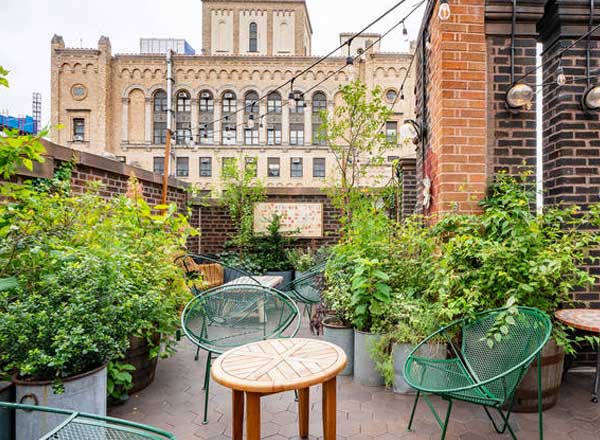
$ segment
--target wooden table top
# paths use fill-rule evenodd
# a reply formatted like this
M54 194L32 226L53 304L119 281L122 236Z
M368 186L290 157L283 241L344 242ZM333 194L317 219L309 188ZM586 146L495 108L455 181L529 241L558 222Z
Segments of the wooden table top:
M257 282L261 285L273 288L279 286L283 281L283 276L255 276L253 277L243 276L233 280L225 284L225 286L244 284L247 285L253 285Z
M324 341L312 339L293 338L289 339L272 339L249 344L227 351L217 359L211 370L212 377L217 382L229 388L236 390L257 393L271 393L306 388L330 380L345 368L347 360L344 351L337 346Z
M595 333L600 333L600 309L564 309L556 312L555 315L558 320L574 328Z

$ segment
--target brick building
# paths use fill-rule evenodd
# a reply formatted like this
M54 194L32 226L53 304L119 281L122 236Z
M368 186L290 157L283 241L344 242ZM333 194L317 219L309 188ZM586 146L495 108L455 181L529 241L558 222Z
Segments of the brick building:
M319 110L333 109L339 86L350 82L349 71L341 71L305 96L298 105L286 106L289 89L272 92L280 85L319 59L311 54L312 27L305 0L203 0L201 54L193 55L190 47L173 55L173 128L175 135L173 174L207 189L218 183L223 164L228 158L243 155L256 158L259 176L268 187L298 187L319 188L335 174L334 160L328 148L316 136L320 125ZM141 54L113 54L108 37L100 38L97 49L66 48L61 36L54 36L51 46L51 122L66 127L54 134L53 142L80 150L97 153L110 152L126 163L162 173L165 140L167 73L166 56L162 53L152 53L152 43L143 44ZM369 87L382 86L387 104L394 105L394 115L385 128L390 135L397 138L398 129L403 120L412 116L413 82L410 76L404 88L404 100L397 98L411 58L410 53L383 53L377 43L368 51L363 50L379 39L378 34L366 34L352 41L352 52L357 58L354 71ZM294 91L301 94L344 65L346 52L327 60L305 74L294 83ZM413 148L400 146L389 157L414 158ZM269 98L252 105L255 99L269 93ZM250 128L247 122L250 117L256 118L255 128ZM341 42L345 41L352 34L341 34ZM391 165L385 171L391 174Z

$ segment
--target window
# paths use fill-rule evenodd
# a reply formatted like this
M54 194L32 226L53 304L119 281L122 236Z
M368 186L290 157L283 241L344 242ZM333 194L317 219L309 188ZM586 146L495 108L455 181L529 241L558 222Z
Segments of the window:
M176 105L176 111L179 112L191 112L191 101L190 96L187 92L183 91L181 91L177 93Z
M302 158L291 158L290 176L293 177L302 177L303 175L303 162Z
M313 95L313 98L312 111L317 114L321 112L322 110L326 110L327 108L327 100L325 95L321 92L318 92Z
M324 137L326 133L321 129L320 123L317 125L313 125L312 141L313 145L326 145L327 143L326 139L322 138Z
M257 46L258 34L257 24L255 22L251 22L249 26L249 52L257 52L258 50Z
M176 173L177 177L188 177L189 175L189 158L187 157L177 157L176 160Z
M163 90L159 90L154 94L153 101L153 144L158 145L162 145L166 143L167 117L167 93Z
M257 171L258 165L257 158L253 157L246 157L245 160L245 170L247 174L253 177L257 177Z
M304 126L301 124L291 124L290 127L290 144L293 145L304 145Z
M397 131L398 127L398 123L395 121L390 121L386 122L386 138L388 142L393 144L397 144L398 138L398 133Z
M393 103L395 102L397 98L397 94L396 90L392 89L389 89L386 93L386 101L389 103Z
M245 94L245 111L247 114L250 113L257 113L259 110L259 106L257 102L259 98L258 93L254 91L252 91Z
M176 143L180 145L190 145L192 137L191 132L191 122L176 122Z
M326 177L326 159L324 158L313 158L313 177L316 178L322 178Z
M258 145L259 141L259 133L258 129L251 129L247 128L244 130L245 140L245 144L248 145Z
M154 157L153 160L153 172L162 175L164 174L164 157Z
M234 124L224 124L223 127L222 138L223 136L223 145L235 145L236 143L236 125Z
M208 112L212 113L214 110L214 101L213 96L210 92L206 91L204 91L200 93L200 100L199 104L200 108L200 112Z
M277 92L273 92L268 95L267 100L267 111L270 113L281 113L282 107L281 95Z
M233 92L225 92L223 95L222 105L222 109L223 113L231 113L235 112L237 107L236 96Z
M295 101L294 99L294 103L290 108L290 112L293 113L303 113L305 104L302 92L296 91L294 93L296 97Z
M82 142L85 140L85 119L81 118L74 118L73 121L73 141Z
M281 127L279 124L268 128L267 131L267 144L270 145L281 145Z
M200 167L200 177L211 177L212 175L212 158L210 157L200 157L199 161Z
M268 177L280 177L280 159L278 158L268 158L268 166L267 173Z
M200 127L199 134L199 143L205 145L210 145L214 143L214 130L212 122L211 124L204 124Z

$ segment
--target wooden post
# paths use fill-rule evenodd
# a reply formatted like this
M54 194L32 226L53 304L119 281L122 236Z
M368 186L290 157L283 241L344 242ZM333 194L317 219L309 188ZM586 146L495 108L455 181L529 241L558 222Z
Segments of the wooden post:
M328 381L323 383L322 388L322 396L323 428L324 440L335 440L336 438L336 376Z
M247 440L260 440L261 430L261 404L260 400L261 396L260 393L246 392L246 426Z
M167 129L166 134L166 144L165 149L163 177L162 197L161 204L166 205L167 204L168 182L170 167L171 142L171 130Z

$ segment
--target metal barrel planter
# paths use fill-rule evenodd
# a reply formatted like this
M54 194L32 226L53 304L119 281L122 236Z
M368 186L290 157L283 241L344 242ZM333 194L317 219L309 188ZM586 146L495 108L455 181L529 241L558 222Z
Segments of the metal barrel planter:
M352 327L344 324L341 320L335 317L328 317L323 320L323 334L325 340L338 346L346 353L347 359L347 366L338 374L342 376L352 376L354 373L354 331Z
M373 346L381 337L381 335L359 331L354 328L354 380L359 384L372 387L379 386L383 386L385 382L383 376L376 370L376 365L371 356L371 350Z

